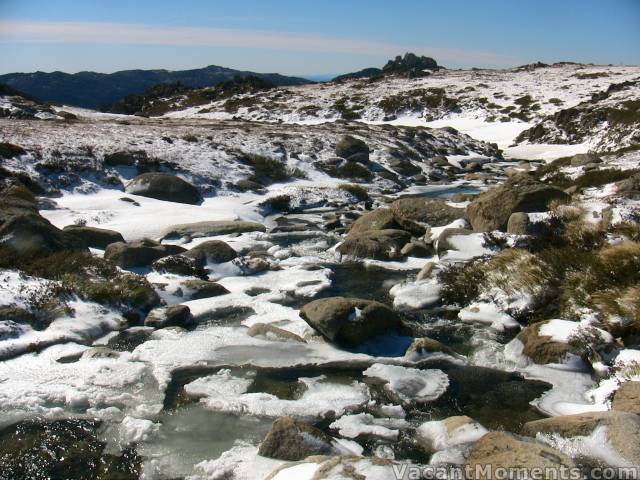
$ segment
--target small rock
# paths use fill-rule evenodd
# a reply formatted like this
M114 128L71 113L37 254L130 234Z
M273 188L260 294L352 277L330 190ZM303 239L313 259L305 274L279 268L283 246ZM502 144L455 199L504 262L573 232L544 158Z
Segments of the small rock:
M439 341L426 337L419 338L416 338L407 349L404 356L422 356L431 353L445 353L453 356L457 356L457 353Z
M298 461L313 455L333 455L337 454L332 438L313 426L304 422L288 417L280 417L273 423L272 427L259 447L258 454L265 457L289 461Z
M393 202L390 209L396 218L415 222L425 223L433 227L442 226L446 225L458 219L465 217L465 209L449 206L445 200L439 199L411 198L403 198Z
M104 156L104 164L108 166L134 166L138 162L146 163L148 161L148 157L145 151L140 150L138 151L118 151Z
M153 270L162 273L168 273L185 276L205 277L206 273L202 263L193 258L187 257L186 254L178 254L164 257L153 262L151 266Z
M149 312L144 322L145 326L156 328L173 327L183 327L191 322L192 319L189 307L184 305L172 305L172 306L157 308Z
M256 323L250 327L246 334L252 337L264 337L270 340L287 341L294 341L302 343L307 343L301 337L293 333L270 324L260 323Z
M214 297L230 293L226 288L219 284L214 282L203 280L187 280L181 284L188 299L196 300L198 299Z
M426 279L430 277L436 266L437 265L433 262L427 262L422 268L418 274L416 278L416 281L421 281Z
M428 245L423 242L419 241L409 241L401 250L401 256L408 256L422 258L426 258L430 257L434 255L434 249L432 245Z
M521 212L515 212L510 215L507 225L507 233L519 235L523 235L527 234L528 230L529 222L529 217L527 213Z

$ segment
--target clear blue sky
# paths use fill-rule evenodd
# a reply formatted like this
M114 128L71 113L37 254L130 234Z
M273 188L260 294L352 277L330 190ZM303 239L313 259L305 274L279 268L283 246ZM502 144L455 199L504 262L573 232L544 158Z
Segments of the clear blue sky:
M0 73L35 70L76 72L83 70L106 72L134 68L186 69L213 64L256 71L303 75L341 73L369 66L380 66L391 56L408 51L429 55L447 67L504 67L536 61L551 62L563 60L599 63L640 64L640 0L268 0L108 0L0 0Z

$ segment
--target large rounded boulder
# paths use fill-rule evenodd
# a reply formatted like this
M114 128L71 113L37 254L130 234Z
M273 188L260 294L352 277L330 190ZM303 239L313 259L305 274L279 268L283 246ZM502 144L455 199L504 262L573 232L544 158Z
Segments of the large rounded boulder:
M371 230L354 233L350 233L345 239L336 249L340 254L357 258L368 258L382 260L388 260L400 257L404 246L411 240L411 234L403 230L391 229L385 230Z
M562 190L538 181L526 174L519 174L510 178L503 184L493 188L477 196L467 208L467 215L475 232L484 232L496 230L506 230L509 219L512 213L519 212L542 212L548 210L549 203L553 200L568 201L571 197Z
M363 215L354 222L348 233L357 233L374 230L386 230L393 229L404 230L418 237L425 234L426 230L423 226L417 224L411 219L401 216L396 215L392 209L384 208L379 208Z
M425 223L433 227L443 226L449 224L455 220L465 217L465 210L461 208L452 207L448 205L446 201L441 199L432 199L415 197L398 199L391 204L391 210L396 218L416 222Z
M199 190L194 186L188 182L174 175L156 172L142 174L135 177L128 183L125 189L126 193L143 196L165 201L189 204L197 204L202 200Z
M112 230L93 227L73 225L68 225L63 228L65 234L73 237L84 243L88 247L90 247L104 250L109 244L119 242L124 242L124 238L119 232Z
M401 319L392 309L381 303L369 300L339 297L331 297L313 301L303 306L299 315L312 327L330 341L349 346L355 346L375 336L380 335L391 330L398 330L402 325Z
M0 245L20 255L46 255L66 250L85 250L84 244L76 239L67 235L38 214L29 214L12 216L7 220L0 224Z
M571 459L559 451L532 439L518 438L506 432L495 431L486 434L471 447L466 467L467 479L474 480L498 478L487 472L495 472L501 469L521 472L529 474L546 469L557 471L561 469L575 469L576 465ZM520 478L533 478L535 477L524 476Z

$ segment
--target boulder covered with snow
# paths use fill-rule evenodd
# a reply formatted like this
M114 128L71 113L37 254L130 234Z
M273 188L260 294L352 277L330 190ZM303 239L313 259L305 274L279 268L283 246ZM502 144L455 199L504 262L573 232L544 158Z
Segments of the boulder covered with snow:
M515 469L519 472L532 472L547 468L557 471L561 468L576 468L575 463L567 456L555 449L532 439L518 438L508 433L496 431L486 434L475 443L471 449L467 463L467 478L475 480L488 477L482 475L483 470L490 467L496 473L496 468Z
M298 461L313 455L335 455L338 451L334 448L332 438L320 430L309 424L290 417L280 417L273 424L259 448L258 454L265 457L289 461Z
M107 246L104 254L104 258L111 261L122 268L131 268L148 266L156 260L167 256L182 253L186 251L184 248L174 245L165 245L149 239L144 239L126 243L122 242L113 243Z
M463 228L445 228L441 233L438 238L436 249L436 254L441 255L449 250L460 250L461 246L457 243L453 243L452 239L462 237L474 235L473 231Z
M383 260L387 260L397 258L401 256L403 247L411 240L411 234L403 230L393 229L387 229L385 230L370 230L354 233L350 233L342 243L337 247L337 251L344 255L359 258L367 258Z
M616 466L640 465L640 416L634 413L617 411L607 411L605 412L592 412L548 418L529 422L523 426L522 433L526 435L533 436L540 434L557 435L565 439L579 437L592 437L592 443L598 446L596 455L601 456L607 450L612 450L618 455L609 455L601 459ZM581 443L587 445L589 444L581 439ZM592 452L586 451L587 456Z
M468 416L452 416L440 421L429 421L424 423L417 428L415 438L421 448L428 453L432 453L475 442L484 436L488 430Z
M547 211L549 203L553 200L569 200L569 195L557 188L538 181L528 174L520 174L509 178L504 184L493 188L477 196L467 208L467 215L475 232L484 232L496 230L506 230L508 221L513 212L538 212Z
M523 347L522 353L537 364L560 363L566 360L568 355L584 355L590 352L596 352L612 343L613 339L610 334L601 329L578 322L574 322L565 320L553 319L530 325L523 329L514 341L522 343Z
M170 174L157 172L151 172L139 175L133 178L127 185L125 189L126 193L143 196L165 201L190 204L198 204L202 199L199 190L193 185L179 177Z
M341 344L355 346L370 338L401 327L402 323L400 317L391 309L385 305L375 301L351 298L337 297L332 297L312 301L301 308L300 315L308 324L329 340Z
M83 242L86 246L104 250L110 243L123 242L125 241L122 235L118 232L113 230L77 225L68 225L63 228L63 230L66 234L74 237Z

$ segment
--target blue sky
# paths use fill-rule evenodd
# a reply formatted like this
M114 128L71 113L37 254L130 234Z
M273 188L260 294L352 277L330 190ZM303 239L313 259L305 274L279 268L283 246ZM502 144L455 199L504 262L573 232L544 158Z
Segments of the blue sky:
M569 60L582 62L640 64L640 0L341 0L241 0L137 0L55 0L0 0L0 73L35 70L76 72L83 70L106 72L134 68L186 69L213 64L256 71L303 75L343 73L370 66L381 66L389 57L408 51L429 55L447 67L507 67L539 60L546 62Z

